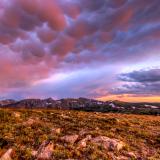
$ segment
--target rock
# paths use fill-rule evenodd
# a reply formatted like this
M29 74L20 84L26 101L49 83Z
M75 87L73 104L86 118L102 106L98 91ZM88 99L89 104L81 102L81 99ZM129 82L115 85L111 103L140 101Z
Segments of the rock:
M66 115L62 114L60 116L65 119L70 119L70 117Z
M96 144L99 145L103 146L106 150L112 151L116 151L114 150L118 151L122 149L125 145L123 142L116 139L112 139L104 136L99 136L97 137L92 139L91 142Z
M38 153L38 151L32 150L31 153L31 155L35 157Z
M61 128L52 128L51 130L52 134L60 134L61 132Z
M118 160L131 160L127 157L123 156L119 156L114 159Z
M37 159L38 160L43 159L47 160L52 158L51 157L53 152L53 147L54 147L53 143L49 142L50 143L46 142L43 142L39 149L38 150L36 155Z
M78 142L78 146L81 148L82 148L86 147L88 140L89 142L92 138L91 135L87 135L86 138L83 139Z
M27 126L31 126L33 124L38 122L40 120L38 118L32 119L34 118L30 118L25 122L23 122L23 125Z
M34 119L30 119L25 122L23 122L23 125L27 126L25 125L31 125L36 121Z
M77 135L67 135L62 137L61 136L61 140L66 142L69 143L74 144L77 140L79 136Z
M11 155L11 154L13 150L12 149L8 149L6 153L0 158L0 160L12 160Z
M99 127L96 127L95 130L98 131L99 129Z
M13 112L14 117L19 118L21 117L19 116L21 116L19 112Z
M127 157L136 159L136 155L132 152L128 152L126 155Z

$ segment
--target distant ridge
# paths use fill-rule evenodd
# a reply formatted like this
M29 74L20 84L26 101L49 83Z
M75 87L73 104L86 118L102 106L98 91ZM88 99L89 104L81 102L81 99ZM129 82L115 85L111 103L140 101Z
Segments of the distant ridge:
M160 103L132 103L115 100L113 101L105 101L107 102L97 100L80 97L81 98L69 98L57 100L51 99L53 98L41 99L25 99L18 101L12 100L12 99L0 101L0 107L3 108L13 108L32 109L68 109L85 111L96 112L112 112L125 113L144 114L160 115Z

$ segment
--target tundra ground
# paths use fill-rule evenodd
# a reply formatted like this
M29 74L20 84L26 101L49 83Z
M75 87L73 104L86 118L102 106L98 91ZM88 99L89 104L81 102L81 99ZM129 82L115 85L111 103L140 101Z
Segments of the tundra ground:
M63 159L90 160L106 159L112 160L139 159L160 160L160 116L136 115L105 113L75 111L61 110L24 110L0 109L0 154L1 160L8 154L9 157L14 160L23 160L46 159L56 160Z

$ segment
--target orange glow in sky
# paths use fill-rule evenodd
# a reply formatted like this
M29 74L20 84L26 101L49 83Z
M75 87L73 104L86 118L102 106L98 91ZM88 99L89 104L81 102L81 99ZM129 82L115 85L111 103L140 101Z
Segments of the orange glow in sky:
M109 95L111 96L106 96L98 98L98 100L106 101L109 100L118 100L128 102L160 102L160 96L156 96L146 97L141 96L139 97L135 96L137 97L129 95L123 95L119 96L115 95Z

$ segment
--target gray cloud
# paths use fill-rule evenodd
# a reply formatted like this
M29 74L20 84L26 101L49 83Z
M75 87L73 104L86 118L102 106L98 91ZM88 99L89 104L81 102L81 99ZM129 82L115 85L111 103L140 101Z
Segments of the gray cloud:
M110 91L112 92L109 93L116 94L127 94L136 95L149 96L153 95L151 96L155 95L153 96L159 96L160 94L160 83L158 82L156 83L147 83L141 84L143 83L137 84L138 83L134 84L129 84L123 85L120 87L116 88Z
M111 93L116 94L133 94L150 95L160 95L160 70L159 68L157 69L143 70L135 71L128 73L122 74L119 76L119 80L126 82L126 84L123 84L123 85L112 90Z
M159 82L160 80L160 69L152 69L148 70L144 70L134 71L130 73L126 73L122 74L119 76L119 80L125 81L128 82L143 82L141 83L145 82L143 83L148 82Z

